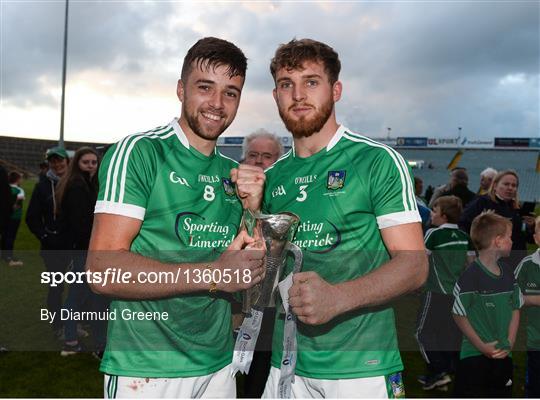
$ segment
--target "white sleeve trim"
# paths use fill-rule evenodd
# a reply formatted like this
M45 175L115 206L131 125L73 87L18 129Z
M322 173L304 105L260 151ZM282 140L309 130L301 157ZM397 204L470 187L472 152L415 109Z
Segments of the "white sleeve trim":
M377 217L377 223L380 229L382 229L390 227L404 224L417 222L421 222L421 218L417 210L413 210L411 211L405 211L383 215Z
M94 212L96 214L103 213L108 214L112 214L130 217L135 219L144 220L146 209L142 207L134 205L129 204L125 204L108 201L97 201Z

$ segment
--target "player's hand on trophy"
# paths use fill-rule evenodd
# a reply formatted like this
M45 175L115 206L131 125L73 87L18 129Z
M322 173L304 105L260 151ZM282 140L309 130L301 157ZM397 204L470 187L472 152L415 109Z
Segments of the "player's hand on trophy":
M293 284L289 290L289 302L293 312L301 322L311 325L317 325L325 323L337 316L338 310L336 306L339 295L337 288L324 280L317 273L312 271L300 272L293 275Z
M237 194L241 201L244 209L249 209L253 211L259 211L261 206L264 188L264 184L266 177L262 168L244 164L240 164L238 167L231 170L231 180L236 186Z
M249 288L260 282L264 275L263 259L265 254L264 248L255 246L255 239L249 236L245 230L242 229L224 253L211 265L213 270L221 270L223 279L215 280L215 289L227 292L235 292Z

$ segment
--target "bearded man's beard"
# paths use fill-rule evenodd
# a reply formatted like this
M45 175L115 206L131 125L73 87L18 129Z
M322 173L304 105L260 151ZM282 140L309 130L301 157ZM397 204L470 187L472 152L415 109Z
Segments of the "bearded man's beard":
M334 106L334 101L330 98L320 109L314 116L310 118L302 117L296 121L290 117L279 107L278 108L279 113L288 131L290 131L294 138L299 138L308 137L321 130L330 117ZM290 107L291 109L297 105L294 105Z

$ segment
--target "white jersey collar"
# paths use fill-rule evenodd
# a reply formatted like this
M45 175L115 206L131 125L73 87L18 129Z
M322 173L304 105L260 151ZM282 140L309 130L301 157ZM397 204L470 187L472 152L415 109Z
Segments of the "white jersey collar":
M536 252L532 254L532 261L538 265L540 266L540 247Z
M339 125L337 130L336 132L326 147L327 151L330 151L339 141L343 135L348 129L342 125Z
M190 148L190 145L188 140L178 122L178 118L175 117L171 122L169 125L173 128L177 137L182 144L182 145L188 149Z
M439 228L444 228L455 229L459 229L458 225L456 224L449 223L445 223L441 225L440 224Z

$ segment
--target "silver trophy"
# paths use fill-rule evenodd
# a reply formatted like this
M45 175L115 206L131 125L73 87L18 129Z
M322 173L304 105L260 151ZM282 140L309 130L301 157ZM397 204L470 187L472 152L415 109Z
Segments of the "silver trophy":
M242 311L247 314L253 309L262 310L267 307L274 307L278 283L286 263L287 254L291 253L294 258L294 265L293 269L296 273L300 270L302 262L302 253L300 248L291 242L299 222L299 217L292 213L284 212L285 213L267 215L267 214L256 213L246 210L244 213L243 222L248 232L251 236L259 239L259 245L264 245L265 251L265 278L258 284L245 291L243 298L243 306Z
M267 215L246 210L243 217L243 224L246 228L248 233L257 240L250 248L261 247L265 249L265 276L262 281L244 292L242 310L246 315L242 324L239 328L233 353L232 370L232 375L239 371L246 374L248 373L261 327L265 308L275 306L276 291L278 293L278 284L287 260L287 256L290 252L294 258L293 274L299 272L302 264L302 253L300 248L291 242L299 222L299 217L291 213L284 213ZM291 334L283 337L292 338L291 343L296 343L295 319L290 313L290 306L288 310L284 310L293 324ZM290 355L291 353L287 347L285 354Z

